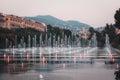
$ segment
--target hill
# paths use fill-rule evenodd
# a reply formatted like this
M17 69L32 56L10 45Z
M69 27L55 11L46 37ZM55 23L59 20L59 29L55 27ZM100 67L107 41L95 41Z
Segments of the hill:
M81 28L84 27L88 29L88 28L92 26L89 25L84 23L78 22L80 21L71 20L65 21L57 18L49 15L43 15L45 16L38 15L40 16L30 17L26 17L27 19L34 20L38 22L42 22L48 25L49 24L55 27L66 28L72 30L77 28Z

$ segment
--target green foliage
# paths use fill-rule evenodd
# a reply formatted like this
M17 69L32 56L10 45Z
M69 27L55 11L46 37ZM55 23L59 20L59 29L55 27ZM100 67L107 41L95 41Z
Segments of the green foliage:
M104 47L105 45L105 35L104 31L98 32L99 31L95 31L96 34L97 44L98 47Z
M106 26L104 30L107 35L108 33L110 43L112 43L115 38L116 38L115 27L112 25L110 25L106 24Z
M29 34L32 39L35 35L36 35L37 40L36 40L38 44L40 40L39 39L39 38L42 33L42 40L44 44L46 40L46 34L47 36L47 40L50 36L51 33L52 37L52 41L53 41L53 37L54 35L57 42L58 38L58 37L63 38L66 34L67 38L72 36L70 35L72 34L70 30L65 29L61 29L57 27L52 27L51 25L47 25L47 31L46 32L42 32L37 30L33 28L17 28L9 29L0 27L0 48L10 47L8 46L11 45L11 46L15 45L15 36L17 36L17 43L20 44L20 41L23 37L24 39L24 41L27 45L28 43L28 36ZM6 47L6 39L8 39L8 44ZM31 41L31 46L32 44L32 40ZM63 34L64 32L64 36Z
M34 35L38 36L43 32L30 28L15 28L11 29L3 28L0 27L0 48L5 48L6 46L6 39L10 40L9 41L8 44L12 43L13 46L15 43L15 36L17 35L18 40L17 41L19 44L20 42L20 40L23 36L24 38L26 43L27 43L28 37L29 34L32 38ZM8 45L7 47L9 47Z
M115 26L120 29L120 9L118 10L117 10L114 16L115 20Z
M90 40L95 32L94 28L92 27L89 28L90 35L88 39Z

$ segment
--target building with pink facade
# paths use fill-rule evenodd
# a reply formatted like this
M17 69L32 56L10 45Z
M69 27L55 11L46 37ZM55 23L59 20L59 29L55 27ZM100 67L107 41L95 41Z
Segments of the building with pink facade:
M45 31L46 27L43 23L40 23L33 20L29 20L25 18L16 16L14 15L8 15L0 13L0 26L4 28L12 29L13 28L32 28L36 29L40 31Z

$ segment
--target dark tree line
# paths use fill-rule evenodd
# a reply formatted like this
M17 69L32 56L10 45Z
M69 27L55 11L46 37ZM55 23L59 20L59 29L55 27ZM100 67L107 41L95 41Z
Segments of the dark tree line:
M106 25L106 32L109 36L110 38L110 42L113 47L120 49L120 34L117 34L116 30L119 29L120 29L120 9L116 10L116 12L114 16L115 22L115 24L111 25Z
M15 38L17 35L17 44L19 44L21 39L24 38L24 41L27 45L28 43L28 37L30 34L31 39L35 36L36 36L36 40L38 44L40 40L39 39L40 35L42 35L42 40L44 44L46 39L46 34L48 39L49 38L51 34L52 36L52 40L54 35L56 39L57 42L58 36L61 38L62 38L66 35L68 37L70 37L72 33L71 32L70 30L65 29L61 29L57 27L52 27L51 25L47 25L47 31L43 32L37 30L32 28L17 28L9 29L0 27L0 48L12 47L14 44L15 46L15 41L16 43ZM7 44L9 45L6 46L6 39L8 39L8 43ZM32 39L31 41L31 46L32 44ZM11 46L9 46L10 44ZM62 34L63 33L65 34Z
M115 26L120 29L120 7L117 11L116 9L116 12L114 16L115 20Z

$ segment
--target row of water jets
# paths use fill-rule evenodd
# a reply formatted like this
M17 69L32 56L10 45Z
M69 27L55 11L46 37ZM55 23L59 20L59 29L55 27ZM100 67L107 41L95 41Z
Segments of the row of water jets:
M18 53L13 50L18 49L19 52L20 48L25 53L28 48L29 50L29 52L32 51L31 53L33 53L37 52L38 49L38 52L43 54L43 52L41 52L40 47L42 47L44 44L42 40L42 35L40 35L39 40L39 46L37 49L37 41L36 36L35 34L34 38L31 38L29 34L28 39L28 47L27 49L26 44L24 40L24 38L23 36L19 45L17 41L17 36L15 36L15 46L11 47L13 48L8 50L12 50L12 54L15 55L15 53ZM74 41L70 41L72 40L66 37L65 38L64 40L63 38L60 45L59 41L60 43L60 39L59 36L57 42L55 38L53 38L53 45L55 45L51 48L61 47L64 48L65 47L69 47L67 48L71 47L75 47L73 48L77 47L77 48L81 47L81 43L85 43L86 44L87 43L85 39L82 39L85 41L81 42L80 39L80 37L76 38L78 40ZM91 40L90 42L89 40L89 45L87 46L88 48L90 44L91 45L93 46L91 47L97 47L96 33L95 35L94 33L94 35ZM47 47L51 47L52 46L51 43L51 37L53 36L50 36L48 40L46 36L45 44L47 44ZM106 46L110 47L109 46L109 38L107 34L106 36ZM6 39L6 47L8 44L8 39ZM32 42L32 43L33 44L31 48L31 39L33 39ZM10 59L9 60L9 56L7 57L8 59L8 63ZM52 54L50 52L52 51L48 51L48 53ZM27 57L29 57L28 53L26 56ZM6 55L4 54L5 59L6 57ZM66 51L62 52L62 53L66 53L64 52ZM44 61L44 56L43 59ZM41 54L40 55L41 57Z
M35 34L32 38L29 34L28 36L28 40L24 40L26 39L23 37L19 40L18 39L18 38L17 34L15 37L15 41L13 42L11 41L7 38L6 37L5 44L6 48L10 48L8 47L13 48L13 47L16 48L24 48L29 47L27 48L36 47L47 47L45 46L50 47L85 47L89 46L96 47L97 45L96 34L94 34L92 38L90 39L92 40L90 40L76 36L73 35L70 37L71 36L67 37L67 35L65 35L61 38L60 36L54 36L50 34L48 38L48 34L45 35L45 37L44 39L42 34L40 34L39 39ZM21 41L19 42L17 41Z
M33 39L33 43L32 41L33 45L31 49L30 46L31 42L31 38L29 35L28 40L29 51L30 53L25 56L27 57L27 61L30 55L29 54L32 54L34 58L35 56L36 52L37 54L37 49L40 54L40 58L44 53L40 51L42 50L39 48L36 48L37 43L35 42L37 42L36 39L36 34ZM18 52L15 52L15 48L16 49L19 51L21 49L22 51L23 49L23 54L27 53L26 49L27 50L27 48L25 46L25 45L24 38L21 39L21 45L24 45L23 47L18 47L19 48L15 47L14 47L11 49L8 50L12 50L13 58L14 60L14 55L18 53ZM93 35L95 36L93 36L91 44L95 45L92 47L96 47L97 43L96 38L96 34ZM109 46L109 38L107 34L106 36L106 46L110 47ZM4 60L6 60L6 57L7 57L7 61L9 64L10 60L10 56L7 56L5 55L7 54L4 54ZM54 46L54 47L58 47L59 44L56 44L59 42L59 38L58 41L55 41L55 39L53 39L53 44L58 46ZM40 41L40 48L42 46L42 35L41 34L39 39ZM69 38L68 41L66 37L65 36L65 41L61 42L64 43L68 43L69 42ZM78 48L82 46L80 46L81 42L79 41L75 43L80 44L76 47ZM48 42L46 39L47 42L45 43L51 44L51 39L48 39ZM15 46L17 46L17 36L16 35ZM45 58L43 55L42 60L44 62L45 62ZM51 53L50 49L47 54L51 54ZM21 51L20 56L21 54L21 58L23 55L21 53L22 53ZM64 53L65 53L65 51L61 52ZM72 45L73 47L75 44ZM71 47L71 44L70 46L68 47ZM19 46L20 46L20 44L18 45ZM76 59L75 57L74 60ZM78 39L80 39L79 37ZM62 47L64 47L63 45ZM32 52L30 52L31 50ZM53 51L52 53L54 53ZM57 54L56 56L58 56ZM7 45L7 42L6 43ZM56 55L56 52L55 53Z

